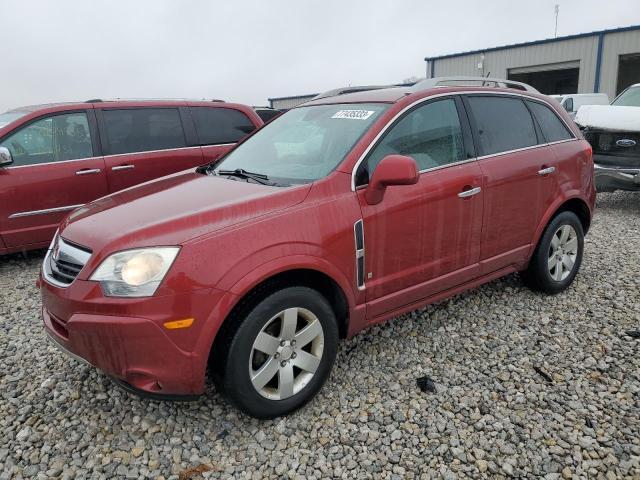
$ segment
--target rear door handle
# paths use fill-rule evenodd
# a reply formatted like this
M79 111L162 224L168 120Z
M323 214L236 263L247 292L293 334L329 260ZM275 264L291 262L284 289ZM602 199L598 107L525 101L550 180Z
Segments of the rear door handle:
M538 171L538 175L543 176L545 176L554 173L556 169L556 168L552 166L550 167L545 167Z
M458 197L461 198L468 198L478 194L481 192L481 187L474 187L476 188L471 188L467 190L463 190L462 192L458 193Z
M75 172L75 175L86 175L100 173L101 171L101 169L96 169L98 168L94 169L83 169Z
M112 167L112 171L117 171L133 169L135 168L135 165L130 165L130 164L128 165L121 165Z

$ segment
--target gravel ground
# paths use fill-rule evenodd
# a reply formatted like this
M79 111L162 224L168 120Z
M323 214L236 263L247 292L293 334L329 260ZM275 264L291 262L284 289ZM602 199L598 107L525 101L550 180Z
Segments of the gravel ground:
M587 241L582 270L570 291L551 298L526 290L515 275L371 329L342 344L333 373L320 395L307 407L287 418L262 422L241 415L212 390L199 402L180 404L142 400L120 391L102 374L60 354L45 341L39 313L40 300L34 285L42 253L0 258L0 359L0 479L17 478L253 478L455 478L459 477L640 478L640 341L625 333L640 328L640 193L618 193L599 196L597 215ZM436 392L422 392L416 385L416 378L426 375L434 380Z

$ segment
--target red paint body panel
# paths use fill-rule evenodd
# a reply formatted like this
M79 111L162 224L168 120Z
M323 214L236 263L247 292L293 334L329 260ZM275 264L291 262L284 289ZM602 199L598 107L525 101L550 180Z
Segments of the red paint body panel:
M58 225L74 207L129 187L201 165L218 158L232 148L235 144L199 146L195 144L184 148L103 156L100 152L93 158L0 168L0 255L7 253L45 247L49 244ZM77 103L23 107L28 114L0 129L0 139L41 118L60 113L108 109L170 107L175 108L192 106L238 110L246 115L257 128L264 124L252 108L244 105L219 102L155 101L109 101L110 102ZM89 175L75 175L80 170L100 170ZM32 212L29 216L8 217L26 212ZM51 209L61 210L47 213L32 213ZM94 154L97 148L98 138L94 135ZM99 136L104 136L104 131L100 130Z
M549 103L569 125L577 139L468 161L422 172L416 184L387 186L381 202L371 206L365 199L366 187L352 189L352 173L356 164L389 123L413 104L437 95L459 94L473 89L439 88L416 93L401 89L360 93L319 100L310 104L384 102L391 104L356 144L332 174L311 184L280 188L186 172L179 173L105 197L70 215L60 226L61 237L92 250L92 255L74 282L64 289L42 280L45 326L70 350L118 378L135 383L139 371L144 378L136 384L143 390L153 390L151 378L159 380L163 394L202 393L208 356L219 329L237 303L255 286L275 275L290 270L313 270L331 278L347 299L349 337L369 325L524 268L546 224L565 202L577 198L592 213L595 199L591 150L561 108ZM116 251L142 247L179 245L179 254L153 297L126 299L104 297L98 284L88 280L99 264ZM364 288L358 288L354 228L355 222L364 221L365 277ZM162 330L162 321L195 317L194 327L175 331ZM145 334L171 360L160 362L143 340ZM537 175L543 166L556 166L556 174L548 177ZM67 336L55 330L54 317L66 322ZM458 197L461 192L478 187L482 190L472 197ZM511 90L485 89L490 92L514 94ZM148 356L130 354L130 349L148 352ZM115 356L100 345L113 345ZM524 94L546 101L544 96Z

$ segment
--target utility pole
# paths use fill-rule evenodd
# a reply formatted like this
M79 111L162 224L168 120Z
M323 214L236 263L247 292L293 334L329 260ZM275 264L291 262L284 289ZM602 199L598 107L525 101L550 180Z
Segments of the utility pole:
M556 4L555 7L555 28L554 37L557 38L558 17L559 13L559 4Z

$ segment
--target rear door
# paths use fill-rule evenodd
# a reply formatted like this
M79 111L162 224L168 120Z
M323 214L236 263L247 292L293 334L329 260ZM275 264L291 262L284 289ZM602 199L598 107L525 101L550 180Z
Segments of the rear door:
M210 106L192 106L190 109L198 139L198 143L202 149L205 164L216 160L229 150L239 141L257 128L247 115L239 110L216 105Z
M481 273L486 274L525 260L536 229L543 211L542 205L547 195L545 190L553 169L556 159L553 149L545 143L524 100L518 96L492 95L466 95L465 100L469 113L476 144L479 150L479 164L484 176L484 208L481 247ZM544 174L546 168L550 174Z
M83 110L44 116L21 126L0 140L0 145L6 147L11 151L14 161L10 166L0 169L0 232L7 248L23 247L30 248L49 243L58 225L67 213L77 207L108 193L104 164L95 136L96 128L93 110Z
M198 166L203 163L202 153L199 147L188 143L179 106L169 107L103 108L97 111L109 187L111 193L157 178Z

